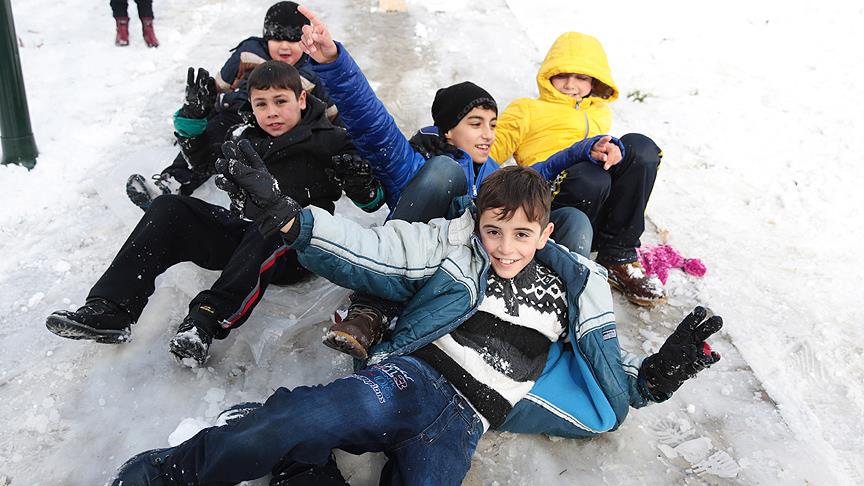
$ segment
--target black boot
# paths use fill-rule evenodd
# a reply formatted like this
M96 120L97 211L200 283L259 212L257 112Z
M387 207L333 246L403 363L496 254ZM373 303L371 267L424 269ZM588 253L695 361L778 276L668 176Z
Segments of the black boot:
M162 470L163 465L174 448L167 448L165 449L156 449L137 454L127 461L119 468L115 477L111 483L111 486L161 486L170 484L171 478L166 475Z
M169 343L169 350L177 359L180 363L191 367L204 365L209 356L209 348L214 336L208 329L212 326L218 325L213 309L209 306L201 304L191 311L181 323L176 334ZM190 357L195 362L189 362Z
M299 463L283 458L272 471L269 486L350 486L341 474L333 456L332 452L327 463L323 465L312 465Z
M91 340L101 343L114 344L128 341L131 336L131 326L134 321L130 315L118 305L103 298L96 297L86 300L86 304L75 311L56 311L49 316L46 321L46 327L52 332L62 337L79 340Z
M370 348L381 340L385 327L385 319L382 312L376 308L359 304L352 304L349 308L346 318L340 322L333 324L323 338L323 343L327 346L350 355L358 359L366 359Z

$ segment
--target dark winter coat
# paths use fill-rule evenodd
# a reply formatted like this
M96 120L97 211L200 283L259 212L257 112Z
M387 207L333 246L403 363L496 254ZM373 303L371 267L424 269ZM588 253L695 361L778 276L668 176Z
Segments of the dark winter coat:
M229 132L228 138L235 140L248 139L278 182L282 193L294 199L303 206L314 205L333 213L335 207L334 202L341 197L342 191L328 176L327 170L333 167L331 156L344 153L353 153L354 149L344 128L335 126L326 117L324 104L315 98L307 97L307 105L297 126L284 135L273 138L255 124L239 126ZM184 156L192 166L212 166L221 154L221 141L211 142L205 132L198 136L190 138L177 137ZM253 219L260 211L250 200L245 206L245 215Z
M251 111L248 100L247 78L254 66L271 59L267 46L267 41L260 37L249 37L238 44L235 48L231 50L232 54L222 67L216 78L218 85L222 91L230 91L222 99L222 107L236 112L243 111ZM300 72L303 89L323 102L327 104L327 114L330 120L338 124L336 107L329 97L328 92L316 73L308 66L308 56L304 54L294 66Z

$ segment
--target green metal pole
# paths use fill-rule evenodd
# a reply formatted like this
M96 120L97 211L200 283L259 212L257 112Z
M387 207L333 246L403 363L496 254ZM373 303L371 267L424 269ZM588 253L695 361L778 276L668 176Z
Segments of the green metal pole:
M0 60L0 142L2 142L2 164L19 164L31 169L35 166L38 153L32 131L25 91L10 0L0 0Z

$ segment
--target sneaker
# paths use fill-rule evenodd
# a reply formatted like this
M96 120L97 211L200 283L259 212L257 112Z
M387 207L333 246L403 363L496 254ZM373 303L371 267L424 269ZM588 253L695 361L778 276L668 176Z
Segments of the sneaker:
M129 46L129 29L128 31L129 17L115 17L116 27L115 46Z
M126 191L129 198L135 205L146 211L154 199L162 195L173 194L175 195L180 193L181 183L169 174L162 173L152 175L150 181L140 174L133 174L127 180L126 187Z
M165 463L173 451L173 448L165 448L151 450L140 453L131 458L118 468L115 478L110 482L111 486L143 486L167 484L174 478L171 478L162 471Z
M287 457L283 457L271 472L271 478L269 482L269 486L313 485L320 486L350 486L339 471L338 466L332 453L324 465L315 465L299 463L291 460Z
M79 340L92 340L98 343L115 344L129 341L131 334L131 326L134 321L130 315L118 305L105 299L96 297L87 300L86 304L75 311L58 311L51 314L46 321L46 327L53 333L65 338Z
M196 309L191 311L184 319L180 325L176 334L169 343L169 350L181 364L191 367L203 366L209 356L209 348L213 339L213 335L202 327L202 323L208 321L215 322L215 316L212 308L206 305L199 305Z
M154 48L159 46L159 42L155 34L152 17L142 17L140 18L142 25L142 32L145 42L148 47Z
M627 300L636 305L650 307L665 303L667 299L663 285L655 275L647 275L639 262L617 263L606 263L598 260L598 262L608 270L608 281L612 287L621 292Z
M323 338L323 343L327 346L352 356L358 359L366 359L368 355L368 350L382 338L384 330L384 316L375 308L359 305L354 305L349 308L346 318L332 325Z

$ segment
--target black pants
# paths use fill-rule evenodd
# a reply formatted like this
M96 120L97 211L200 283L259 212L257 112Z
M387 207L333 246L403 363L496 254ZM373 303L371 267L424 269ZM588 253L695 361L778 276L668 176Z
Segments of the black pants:
M585 213L590 219L594 233L592 249L598 252L598 260L614 263L624 263L637 261L636 248L640 246L640 239L645 227L644 213L655 181L660 161L661 149L649 138L640 134L627 134L620 138L625 147L625 156L621 162L608 170L591 163L580 163L569 168L553 200L553 209L563 207L575 207Z
M222 270L221 275L211 288L200 293L190 302L190 309L200 304L207 304L215 309L219 324L208 330L218 338L224 338L232 328L242 325L259 302L269 283L282 284L294 283L310 273L298 263L296 253L287 247L278 233L266 238L262 237L254 223L236 218L226 209L186 196L163 195L155 199L116 256L110 266L91 290L88 297L102 297L123 307L137 320L155 289L154 284L156 277L175 264L188 261L210 270Z
M114 17L128 17L128 0L110 0L110 4ZM149 17L153 18L152 0L136 0L137 9L139 18Z

